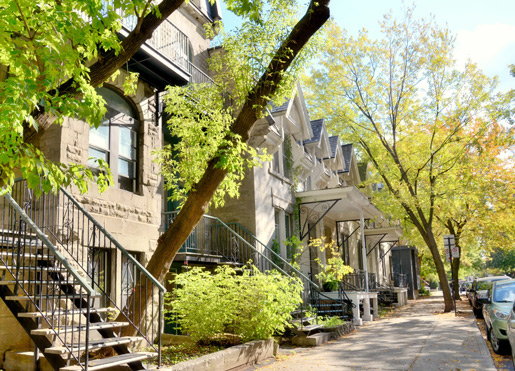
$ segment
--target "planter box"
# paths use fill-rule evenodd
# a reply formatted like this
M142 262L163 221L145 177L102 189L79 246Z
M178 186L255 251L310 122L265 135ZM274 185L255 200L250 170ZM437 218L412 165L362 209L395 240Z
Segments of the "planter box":
M346 322L338 326L332 327L323 327L320 331L332 333L332 339L335 339L340 337L353 331L354 329L354 325L352 321L348 322Z
M270 358L274 355L275 346L273 338L268 340L263 340L253 341L240 345L235 346L185 362L180 363L169 368L169 370L176 371L200 371L204 370L219 371L235 370L255 364Z

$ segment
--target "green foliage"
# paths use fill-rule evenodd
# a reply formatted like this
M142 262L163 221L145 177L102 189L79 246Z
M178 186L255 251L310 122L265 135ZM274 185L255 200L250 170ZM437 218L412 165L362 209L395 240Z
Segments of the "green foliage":
M339 326L345 323L343 320L338 317L333 316L328 318L320 320L320 321L317 323L322 324L327 328L330 328Z
M90 84L89 67L92 61L99 57L99 50L120 52L120 43L117 34L121 26L120 12L142 16L155 9L144 0L115 0L113 5L105 6L104 2L91 0L86 1L70 0L64 1L0 0L0 174L3 185L9 188L20 173L37 192L40 186L46 191L56 191L60 185L75 183L83 193L90 182L97 181L102 191L109 185L109 172L104 171L97 177L86 166L49 161L33 144L27 142L23 136L25 128L40 130L41 123L36 120L41 109L50 114L49 121L61 125L65 117L80 117L97 127L105 112L104 101ZM57 88L71 78L79 93L75 95L61 95Z
M229 109L224 107L224 103L221 98L221 92L217 86L206 84L198 84L187 87L167 87L168 94L164 97L167 111L171 116L167 124L172 135L176 137L176 143L154 151L155 161L161 165L161 172L165 179L165 186L171 190L171 200L184 203L189 193L202 177L210 161L217 161L216 166L227 170L228 174L224 179L215 194L212 201L216 207L224 204L224 196L235 197L239 196L238 190L247 169L270 159L265 152L259 153L253 148L242 142L240 137L229 131L234 120Z
M433 20L415 19L414 9L407 9L402 20L396 20L388 13L381 22L382 38L373 41L365 30L354 37L334 24L330 28L321 62L314 67L310 76L305 78L305 94L310 106L310 111L328 118L329 131L356 145L360 150L363 161L371 164L371 175L366 184L382 184L385 190L373 193L373 203L386 214L402 221L404 238L419 247L426 245L434 257L433 266L439 266L439 278L445 277L438 252L445 226L451 221L454 226L467 224L481 227L482 231L471 229L463 230L462 247L477 246L465 238L465 234L491 240L495 235L498 245L503 237L506 245L510 234L508 225L502 227L503 233L495 233L488 224L502 220L510 220L508 216L513 204L513 156L505 160L499 155L513 144L513 135L499 123L509 115L511 95L496 92L497 81L486 76L472 63L457 67L453 54L455 37L448 29L438 26Z
M495 274L508 274L513 275L515 272L515 250L512 246L512 248L501 249L501 248L496 249L489 254L489 258L486 263L486 267L490 273Z
M334 242L325 242L325 238L310 239L309 246L318 249L322 252L325 252L331 256L326 260L327 264L322 263L319 257L316 259L321 268L320 272L317 276L321 281L328 284L331 288L338 287L344 276L354 271L352 267L345 265L340 253L336 247Z
M430 292L431 291L427 290L424 286L420 288L418 292L419 296L423 296L422 297L426 296L430 296Z
M216 270L214 275L198 267L177 275L173 282L178 286L168 297L172 308L169 312L174 320L178 322L182 331L189 334L194 341L201 342L207 342L216 338L218 334L229 333L241 336L244 341L259 339L268 339L275 333L283 332L288 321L291 317L290 313L302 302L301 294L302 286L300 280L282 275L275 271L262 273L253 265L240 270L236 270L227 266L219 266Z
M272 74L268 70L269 64L276 54L279 47L286 39L299 18L302 7L296 0L269 0L263 1L231 0L227 2L228 9L233 10L238 7L235 13L243 17L242 25L236 30L229 33L225 31L223 24L219 23L212 27L207 29L208 36L214 38L214 43L220 46L219 52L213 54L209 61L210 68L214 73L214 80L234 108L234 112L238 112L256 86L256 80L265 73ZM274 96L260 98L265 106L270 102L280 105L290 96L298 74L318 52L323 41L323 36L321 32L312 37L287 71L279 71L281 81ZM291 51L284 52L290 55Z

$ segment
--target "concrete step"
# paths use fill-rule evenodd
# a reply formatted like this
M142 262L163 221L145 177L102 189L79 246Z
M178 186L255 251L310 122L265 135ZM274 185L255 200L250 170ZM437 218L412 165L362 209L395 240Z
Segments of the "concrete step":
M97 360L92 360L88 362L88 370L92 371L104 369L115 366L137 361L141 361L157 356L157 353L143 352L133 353L125 354ZM77 365L60 368L60 371L81 371L83 368Z
M134 336L132 337L126 336L128 337L122 337L106 338L95 340L90 341L88 349L91 351L107 347L115 346L125 344L129 344L144 340L142 337L138 337ZM63 346L59 347L52 347L45 349L45 353L56 354L60 354L62 355L70 353L70 351L76 353L80 353L85 351L85 344L80 344L80 346L78 345L71 346L67 348Z
M321 332L312 335L306 336L297 336L292 339L292 343L295 345L304 346L318 346L323 344L327 342L331 339L331 333L325 332Z
M88 310L84 309L62 310L57 309L54 311L47 311L41 312L37 311L31 312L23 312L18 314L18 317L23 318L35 318L46 317L65 316L78 314L82 314L86 315ZM98 314L109 313L113 313L117 311L117 309L109 307L109 308L90 308L90 314L94 313Z
M34 351L6 351L4 360L2 370L9 371L37 371L34 363ZM41 353L38 363L39 364L38 371L55 371Z
M56 330L48 328L37 329L31 330L31 335L38 335L42 336L47 335L51 335L55 334L55 331L62 332L62 333L66 332L71 333L81 331L86 331L86 326L65 326L56 328ZM129 325L129 322L100 322L96 323L92 323L88 326L90 331L97 330L101 330L117 328L125 327Z

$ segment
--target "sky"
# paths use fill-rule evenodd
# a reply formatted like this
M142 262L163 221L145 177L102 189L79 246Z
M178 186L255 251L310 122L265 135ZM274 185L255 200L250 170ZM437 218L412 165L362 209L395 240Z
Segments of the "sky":
M436 23L441 26L447 26L456 36L455 58L460 65L464 65L468 58L479 65L485 74L491 77L499 76L499 90L506 91L515 87L515 78L510 75L508 65L515 64L515 0L419 0L415 1L389 0L331 0L330 5L331 15L340 27L347 29L351 34L356 35L360 29L367 29L371 38L380 38L380 31L379 22L390 10L399 17L403 14L403 7L415 4L415 18L427 18L431 15L435 16ZM229 29L237 22L234 16L222 5L222 16L224 22Z

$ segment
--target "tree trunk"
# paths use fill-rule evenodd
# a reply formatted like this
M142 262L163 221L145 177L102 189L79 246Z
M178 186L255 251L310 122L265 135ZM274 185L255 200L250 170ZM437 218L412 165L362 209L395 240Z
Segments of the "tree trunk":
M114 51L110 51L90 67L89 77L91 86L96 87L101 85L126 63L152 35L154 30L172 14L176 10L183 4L185 0L163 0L158 6L161 17L158 18L155 14L151 13L145 16L142 21L140 28L132 31L129 34L121 43L121 50L117 55ZM24 140L28 142L35 142L55 120L55 116L45 111L44 107L39 107L32 115L38 123L37 129L27 124L24 128ZM52 95L58 94L61 96L74 96L78 94L78 85L74 79L70 79L49 93Z
M296 56L313 35L319 30L329 17L329 0L319 1L312 0L306 13L303 17L295 26L289 35L280 46L265 72L256 84L256 88L251 90L246 101L231 128L233 133L240 135L243 141L248 142L249 133L262 111L277 88L283 74L291 64ZM146 268L157 280L162 281L169 269L177 252L205 213L215 192L226 175L227 171L217 166L219 159L215 158L210 161L202 178L189 194L185 203L177 216L164 234L159 238L157 247ZM151 294L147 293L146 297L138 295L136 299L144 298L145 302L135 306L135 308L145 308ZM132 329L127 327L123 334L130 334ZM133 317L137 320L141 317L133 312ZM121 313L118 320L124 320Z
M445 271L445 267L441 258L439 250L436 242L432 233L430 233L426 242L429 249L432 255L435 266L443 293L444 301L444 312L449 312L454 309L454 305L453 301L452 296L448 282L447 275Z

